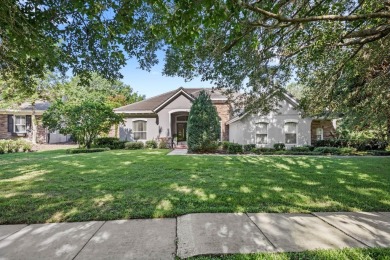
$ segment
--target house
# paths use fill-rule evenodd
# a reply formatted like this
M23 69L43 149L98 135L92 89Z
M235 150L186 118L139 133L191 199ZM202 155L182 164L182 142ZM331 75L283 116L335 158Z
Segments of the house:
M66 136L58 133L59 132L50 132L45 128L43 126L41 121L43 113L48 109L50 103L42 101L36 101L33 107L30 103L24 103L14 108L0 109L0 139L26 139L32 141L33 136L32 129L33 129L32 125L33 123L32 118L34 113L36 120L37 124L36 128L37 130L36 139L37 143L61 143L70 141L70 136Z
M260 147L271 147L276 143L285 143L286 147L308 145L317 140L330 138L334 135L335 129L334 121L309 118L303 118L297 108L298 102L292 97L285 94L285 99L280 102L280 106L277 112L273 112L267 115L244 113L241 115L234 116L233 111L233 104L220 91L208 89L204 89L209 93L212 102L216 108L220 119L221 129L221 140L235 142L241 144L256 144ZM119 131L119 136L121 140L135 141L143 141L162 138L166 138L177 141L177 143L185 144L187 133L187 124L189 112L193 102L203 88L179 88L172 91L115 109L115 112L124 116L124 125L120 126Z

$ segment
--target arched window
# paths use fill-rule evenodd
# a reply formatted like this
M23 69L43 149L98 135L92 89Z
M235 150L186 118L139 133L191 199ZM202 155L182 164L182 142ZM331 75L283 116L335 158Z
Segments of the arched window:
M262 122L256 124L256 144L267 144L268 142L268 123Z
M134 140L146 140L147 138L147 121L141 120L137 120L133 121L133 136Z
M297 123L295 122L286 122L284 126L285 138L285 143L288 144L297 144Z

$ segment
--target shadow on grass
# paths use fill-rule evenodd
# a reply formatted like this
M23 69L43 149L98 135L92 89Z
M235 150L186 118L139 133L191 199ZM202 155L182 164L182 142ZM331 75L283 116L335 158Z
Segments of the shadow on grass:
M343 158L321 157L269 157L245 156L164 156L169 151L159 150L144 150L142 151L113 151L91 154L68 155L63 151L53 151L5 156L0 159L0 223L29 223L118 219L160 217L168 217L197 212L302 212L325 211L390 211L390 158Z

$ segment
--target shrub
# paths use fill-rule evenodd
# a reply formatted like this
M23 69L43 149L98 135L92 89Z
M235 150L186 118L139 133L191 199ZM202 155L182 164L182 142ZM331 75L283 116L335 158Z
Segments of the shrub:
M157 147L157 142L154 140L149 140L145 142L145 148L147 148L156 149Z
M244 148L244 152L250 152L257 147L256 146L255 144L247 144L243 146Z
M234 143L230 143L228 144L227 153L230 154L234 154L243 153L243 146L240 144Z
M188 137L187 141L189 150L191 152L214 152L218 147L218 139L220 135L220 126L218 114L214 105L213 105L209 95L206 91L202 90L194 101L191 107L188 120Z
M131 150L142 149L144 148L144 143L142 142L126 142L125 145L125 149Z
M273 146L276 151L285 150L285 144L283 143L275 143Z
M322 154L337 154L335 155L341 154L341 152L339 148L335 147L316 147L314 150L314 152L318 152Z
M296 152L309 152L310 150L311 149L307 146L302 146L300 147L291 147L291 149L289 150Z
M102 138L97 138L94 142L94 147L99 148L110 148L111 150L120 149L124 149L126 141L120 141L119 138L113 137L100 137Z
M0 154L4 154L6 152L7 148L6 149L7 145L5 140L0 140Z
M260 147L261 148L256 148L251 151L254 152L256 154L260 154L269 153L267 154L274 153L276 150L274 148Z
M228 147L230 143L229 141L223 141L222 144L222 150L227 151Z
M388 150L370 150L372 151L367 151L368 156L369 155L380 156L390 156L390 151Z
M341 148L346 147L355 148L359 151L376 150L384 150L388 144L386 141L383 141L378 139L372 138L374 139L337 139L319 140L314 143L315 148L316 147L336 147Z
M107 148L89 148L91 149L83 148L76 148L74 149L67 149L67 151L65 151L69 154L73 154L86 153L90 153L101 152L108 151L111 149Z
M23 140L18 140L19 151L20 150L22 150L24 152L31 152L32 150L32 146L33 146L31 142Z
M159 141L158 148L161 149L167 149L169 147L168 140L167 138L161 138Z

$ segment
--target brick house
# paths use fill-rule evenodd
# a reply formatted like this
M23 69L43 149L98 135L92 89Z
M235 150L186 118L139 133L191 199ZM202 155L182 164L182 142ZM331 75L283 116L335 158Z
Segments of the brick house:
M37 143L60 143L69 141L70 136L65 136L58 133L52 133L42 126L42 117L43 113L47 110L50 104L47 102L42 101L38 101L34 104L34 108L30 103L24 103L14 108L0 109L0 139L24 139L32 141L33 135L32 131L33 131L34 116L35 116L36 128L37 129L36 140Z

